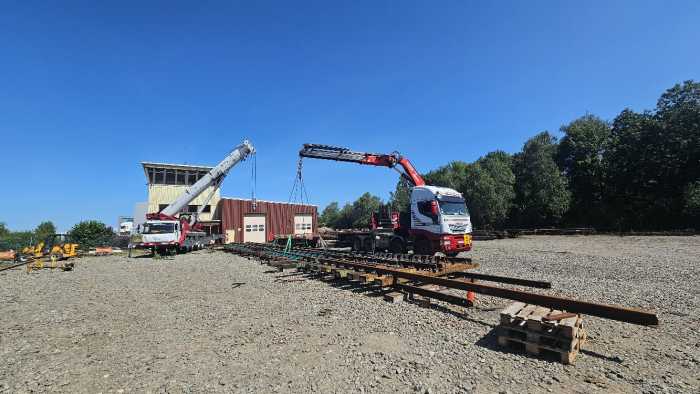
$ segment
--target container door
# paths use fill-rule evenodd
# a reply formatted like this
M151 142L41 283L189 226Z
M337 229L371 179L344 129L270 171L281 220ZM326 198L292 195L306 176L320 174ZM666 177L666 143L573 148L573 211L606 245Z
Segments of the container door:
M312 215L308 214L297 214L294 218L294 235L312 234Z
M229 229L231 230L226 230L225 237L225 242L228 243L233 243L235 242L235 238L236 230L234 229Z
M247 242L266 243L266 217L263 215L244 215L244 224L243 241Z

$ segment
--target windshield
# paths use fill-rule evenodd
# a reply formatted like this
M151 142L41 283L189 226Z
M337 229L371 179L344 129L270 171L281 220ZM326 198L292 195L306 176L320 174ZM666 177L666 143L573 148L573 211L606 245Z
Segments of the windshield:
M468 212L464 201L455 199L453 200L439 200L439 203L441 214L446 215L461 215L463 216L468 214Z
M144 225L144 234L154 234L173 233L175 229L175 223L151 223Z

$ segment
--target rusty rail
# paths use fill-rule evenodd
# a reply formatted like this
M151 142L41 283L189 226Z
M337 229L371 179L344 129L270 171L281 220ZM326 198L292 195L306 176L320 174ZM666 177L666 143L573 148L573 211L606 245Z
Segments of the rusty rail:
M431 284L453 289L463 290L495 297L507 299L575 313L580 313L618 321L647 326L658 325L658 318L655 313L625 307L578 300L564 297L548 295L490 285L463 280L446 278L428 273L410 272L385 265L372 264L349 261L345 258L340 258L324 256L322 252L308 252L292 250L281 254L297 259L338 268L346 268L393 277L392 287L401 288L420 294L421 290L415 285ZM474 280L479 279L511 284L546 288L551 287L547 282L531 281L523 279L491 275L462 272L456 273L452 272L448 274ZM266 250L264 245L243 247L242 254L261 256L270 252L280 254L279 250ZM399 283L398 278L409 280L411 284ZM256 252L250 253L254 248ZM230 250L236 252L235 248Z

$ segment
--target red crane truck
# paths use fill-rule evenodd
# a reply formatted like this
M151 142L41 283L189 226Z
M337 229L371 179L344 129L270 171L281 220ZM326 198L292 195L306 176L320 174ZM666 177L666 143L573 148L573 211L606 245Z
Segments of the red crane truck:
M338 232L338 243L350 246L357 251L389 250L394 253L405 253L411 249L417 254L432 254L440 252L452 257L460 252L472 250L472 227L469 214L462 194L452 188L428 186L409 160L398 153L382 154L351 151L346 148L314 144L305 144L299 153L299 157L349 162L367 165L388 167L396 170L410 183L410 211L398 215L392 213L391 226L374 226L367 230L346 230Z

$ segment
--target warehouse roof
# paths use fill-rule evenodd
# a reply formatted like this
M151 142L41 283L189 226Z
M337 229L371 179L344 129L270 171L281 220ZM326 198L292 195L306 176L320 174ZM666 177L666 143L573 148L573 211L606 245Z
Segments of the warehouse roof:
M296 205L305 206L318 207L318 205L312 204L295 203L291 202L271 201L267 200L256 199L256 202L279 204ZM223 197L220 199L235 200L247 201L251 201L253 200L248 198L228 197Z

